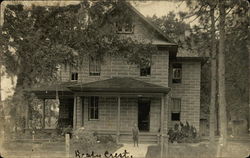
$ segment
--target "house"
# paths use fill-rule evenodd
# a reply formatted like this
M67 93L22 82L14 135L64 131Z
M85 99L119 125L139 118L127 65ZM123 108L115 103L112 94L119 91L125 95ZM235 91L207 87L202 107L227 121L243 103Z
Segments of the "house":
M78 69L74 69L70 67L62 67L60 74L60 80L57 84L44 87L33 88L32 90L39 99L52 99L58 96L60 101L59 112L59 121L65 126L71 125L75 129L83 127L87 130L95 131L99 134L111 134L116 135L118 141L125 141L131 138L131 128L136 123L141 133L141 139L146 141L159 142L159 138L164 139L167 133L168 128L173 127L175 123L187 121L199 131L200 109L200 88L201 58L197 57L184 57L178 55L178 49L177 45L173 43L153 24L149 21L131 5L127 4L126 5L134 15L132 28L126 28L120 25L117 29L118 33L138 39L142 39L150 41L158 47L158 52L151 57L152 63L150 67L144 68L129 64L121 58L110 56L105 56L103 62L96 58L88 57L85 58L82 66ZM45 116L43 116L43 128L44 126L44 120ZM45 110L45 104L42 109Z

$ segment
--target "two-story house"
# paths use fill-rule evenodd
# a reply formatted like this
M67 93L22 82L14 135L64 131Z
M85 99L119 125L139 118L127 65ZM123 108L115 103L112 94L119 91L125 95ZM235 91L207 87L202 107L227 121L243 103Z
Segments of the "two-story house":
M59 112L59 120L66 126L71 125L74 129L83 127L87 130L94 131L100 134L111 134L116 136L118 141L124 141L131 137L131 129L136 122L141 133L141 138L148 141L157 142L159 137L167 134L167 129L180 121L187 121L199 130L200 108L200 79L201 61L199 57L182 57L177 55L178 48L176 44L170 42L162 32L153 24L149 21L131 5L127 4L126 5L134 15L133 22L133 27L128 27L119 26L116 31L138 39L147 39L158 48L158 52L151 56L152 64L146 68L141 68L135 65L129 64L122 58L106 55L102 63L98 58L86 57L82 65L77 69L62 66L60 73L61 80L55 85L51 85L47 87L34 88L32 91L41 99L52 99L58 96L60 101Z

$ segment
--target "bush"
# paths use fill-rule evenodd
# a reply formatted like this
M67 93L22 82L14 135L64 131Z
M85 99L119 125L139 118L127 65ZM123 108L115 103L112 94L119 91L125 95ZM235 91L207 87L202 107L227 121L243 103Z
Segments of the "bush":
M105 144L110 143L116 143L116 140L113 136L109 135L104 135L100 136L97 136L97 140L101 143Z
M194 143L199 141L199 137L198 137L196 128L188 123L187 121L186 124L183 124L181 121L180 124L175 124L174 128L170 128L170 130L168 132L169 137L169 141L173 143L173 142L184 143Z
M97 137L91 132L84 130L84 128L80 128L78 129L74 131L73 130L73 135L71 140L71 144L73 148L73 149L83 151L81 152L86 152L90 153L93 149L97 143Z

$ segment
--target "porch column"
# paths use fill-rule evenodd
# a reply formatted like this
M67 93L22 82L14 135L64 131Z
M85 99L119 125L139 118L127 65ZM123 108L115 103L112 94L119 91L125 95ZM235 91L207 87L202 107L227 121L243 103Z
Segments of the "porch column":
M25 119L25 129L29 129L29 117L30 119L29 113L29 109L30 105L29 107L29 102L28 100L28 105L27 105L25 113L26 113L25 116L26 114ZM1 109L0 108L0 110L1 110Z
M45 127L45 111L46 99L43 99L42 110L42 129L46 128Z
M120 132L120 96L118 96L118 106L117 119L117 129L116 133L117 137L116 139L117 143L119 142Z
M162 96L161 99L161 131L160 129L161 135L160 133L161 137L161 150L160 157L163 158L164 156L164 150L163 152L164 148L164 109L165 111L164 104L165 106L164 96Z
M77 98L78 97L74 96L74 101L73 114L73 129L77 129L76 128L77 119L76 121L77 118L76 116L77 112L77 108L76 110L77 106Z

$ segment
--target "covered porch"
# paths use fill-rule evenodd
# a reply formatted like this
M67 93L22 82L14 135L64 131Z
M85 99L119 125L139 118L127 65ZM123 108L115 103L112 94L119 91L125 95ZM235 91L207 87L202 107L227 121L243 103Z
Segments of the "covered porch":
M140 131L141 140L154 140L154 142L159 142L159 137L163 137L163 135L167 133L167 121L168 117L167 112L167 95L170 89L165 87L145 82L137 79L124 77L125 78L115 78L87 83L81 83L70 86L68 88L73 91L75 100L74 103L74 128L78 128L83 127L87 130L93 131L99 134L111 134L116 136L118 142L122 142L130 140L132 141L132 128L135 123L137 124Z
M168 97L167 95L170 89L165 87L126 77L127 78L114 78L98 81L87 83L76 83L64 84L60 90L57 85L55 91L42 90L38 91L32 91L41 99L48 99L55 98L56 95L60 101L60 108L59 117L62 117L63 111L72 114L72 124L74 129L83 127L84 129L95 132L99 135L111 135L115 136L118 142L125 142L132 141L132 134L131 129L136 122L140 131L140 140L143 142L151 142L158 143L163 142L164 137L167 133L167 124L168 116L167 109Z

